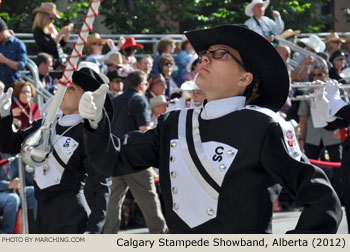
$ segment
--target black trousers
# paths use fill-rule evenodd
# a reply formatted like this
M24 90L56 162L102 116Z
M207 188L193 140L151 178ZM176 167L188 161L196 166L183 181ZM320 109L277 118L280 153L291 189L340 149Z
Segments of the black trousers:
M63 192L46 201L38 201L37 224L36 233L41 234L75 234L84 233L88 220L88 216L83 203L85 199L83 193Z

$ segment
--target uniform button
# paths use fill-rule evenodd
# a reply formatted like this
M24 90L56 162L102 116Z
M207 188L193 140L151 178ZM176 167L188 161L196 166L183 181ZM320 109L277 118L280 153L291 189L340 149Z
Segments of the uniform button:
M172 193L175 194L177 193L177 188L176 187L172 187Z
M171 142L171 147L174 148L177 146L177 143L174 141Z
M234 151L232 150L228 150L227 153L228 158L229 157L233 157L234 153Z
M175 158L172 154L170 157L170 160L173 164L175 162Z
M176 173L175 172L171 172L171 176L172 178L176 178Z
M213 216L214 214L214 210L209 208L207 211L207 213L209 216Z
M71 154L71 151L69 151L65 152L69 155Z
M222 164L219 166L219 168L222 172L223 171L226 169L226 165Z
M293 153L294 157L298 157L299 155L299 153L297 152L295 152Z
M173 206L174 210L178 210L179 209L179 205L176 203L174 203Z
M73 142L72 147L76 147L78 145L74 143Z
M43 169L47 169L48 167L47 163L46 165L45 163L43 166Z
M54 182L57 183L59 182L59 180L56 176L56 178L54 178Z

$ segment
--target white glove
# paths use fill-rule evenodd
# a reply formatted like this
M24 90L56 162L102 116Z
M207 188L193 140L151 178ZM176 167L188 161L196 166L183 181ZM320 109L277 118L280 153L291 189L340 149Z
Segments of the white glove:
M3 118L9 116L11 113L11 106L12 102L11 99L13 91L13 89L11 88L8 89L6 93L4 93L3 89L0 85L0 117Z
M82 117L89 120L90 125L92 129L97 129L98 125L98 124L102 119L103 116L102 111L104 104L107 92L109 90L109 86L106 84L102 84L97 90L93 92L89 91L85 92L82 96L79 103L79 112Z
M325 86L321 86L316 88L315 87L314 96L310 101L311 105L311 109L310 109L312 121L315 128L321 128L326 126L327 124L327 117L328 101L325 96Z
M328 121L332 121L336 118L334 116L343 106L347 105L345 101L343 101L340 97L339 87L339 83L335 80L329 80L326 84L326 97L328 100L328 111L327 113Z

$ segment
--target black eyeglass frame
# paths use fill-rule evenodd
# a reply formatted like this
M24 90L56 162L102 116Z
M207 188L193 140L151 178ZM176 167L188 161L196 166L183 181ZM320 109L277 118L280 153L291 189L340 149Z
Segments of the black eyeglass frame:
M237 57L232 54L228 49L224 48L218 48L220 49L212 50L205 50L198 53L198 59L200 63L201 61L203 56L208 54L208 52L211 53L213 59L219 59L223 58L226 54L228 54L233 58L235 62L245 70L247 71L247 69L243 62L240 62L237 58ZM217 54L218 51L224 51L226 52L221 55L222 54Z

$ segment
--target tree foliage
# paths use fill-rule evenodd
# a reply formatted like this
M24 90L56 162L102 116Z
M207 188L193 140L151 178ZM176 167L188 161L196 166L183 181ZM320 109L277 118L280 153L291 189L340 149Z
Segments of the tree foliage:
M228 23L243 23L247 18L244 14L244 9L251 0L139 0L106 0L102 2L100 10L101 15L105 17L104 25L116 34L149 33L177 33L187 30L203 27L208 27L219 24ZM334 20L330 15L328 6L331 0L271 0L265 15L271 17L271 11L274 9L280 12L285 23L285 28L299 29L303 32L314 32L329 31L329 26ZM8 22L8 26L16 32L30 32L34 16L32 12L37 6L38 8L43 0L3 0L0 9L0 15ZM76 27L80 27L83 15L79 15L79 13L85 14L89 1L85 0L69 0L68 8L62 12L62 20L56 20L57 27L61 27L71 21L75 21ZM62 0L51 0L59 6L63 5Z

